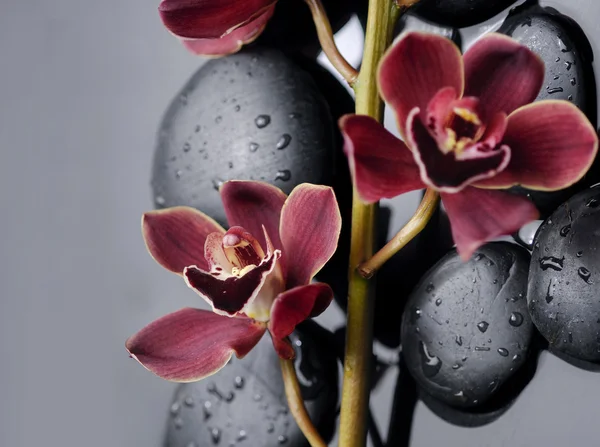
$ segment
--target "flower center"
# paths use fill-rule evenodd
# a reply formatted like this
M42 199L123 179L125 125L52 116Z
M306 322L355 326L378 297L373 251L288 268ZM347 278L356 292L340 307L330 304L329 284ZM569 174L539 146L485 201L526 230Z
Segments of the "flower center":
M475 112L466 108L454 107L448 117L445 128L447 134L447 138L444 144L445 152L454 152L459 154L467 147L477 142L482 136L485 129L479 117Z

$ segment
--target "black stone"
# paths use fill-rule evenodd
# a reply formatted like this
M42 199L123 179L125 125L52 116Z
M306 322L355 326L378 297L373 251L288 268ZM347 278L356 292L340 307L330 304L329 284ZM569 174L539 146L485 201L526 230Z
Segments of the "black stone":
M576 195L561 206L544 222L538 233L532 256L529 275L528 296L529 310L533 321L552 349L560 351L578 359L596 362L600 361L600 232L600 187L594 187Z
M415 13L427 19L440 24L456 27L467 27L485 21L498 14L513 4L517 0L421 0L415 7Z
M480 247L468 262L463 262L454 251L446 255L424 276L411 295L403 316L402 327L402 352L408 368L418 384L429 394L449 405L459 407L470 407L484 403L524 364L533 334L533 326L527 311L525 296L529 258L527 251L517 245L508 243L491 243Z
M199 382L179 385L171 404L164 443L165 447L212 447L216 445L231 445L304 447L309 445L288 410L278 359L269 336L265 336L244 360L233 359L228 365L216 374ZM333 433L337 401L337 361L330 348L331 334L314 323L304 324L292 339L297 345L296 368L308 412L322 436L329 440Z
M570 101L581 109L592 123L596 124L596 88L593 67L593 53L589 42L583 31L575 21L552 8L539 6L536 2L528 2L512 11L498 30L529 48L541 57L546 67L546 72L543 86L536 100L557 99ZM571 187L561 191L547 192L534 191L519 187L512 189L517 193L528 196L536 205L544 218L554 211L558 206L574 194L595 182L598 177L598 167L594 166L584 179Z
M277 50L254 47L224 58L209 61L196 72L169 106L161 124L155 152L152 183L155 205L160 208L184 204L200 209L221 223L225 223L225 216L218 191L219 184L230 179L250 179L270 182L288 193L298 184L304 182L330 185L334 184L335 164L334 123L328 106L319 88L308 72ZM289 140L283 149L280 143L283 137Z
M425 20L411 12L402 16L398 22L395 29L395 35L398 35L402 32L414 31L435 34L449 39L456 43L460 48L461 44L461 37L458 29L450 26L442 25Z

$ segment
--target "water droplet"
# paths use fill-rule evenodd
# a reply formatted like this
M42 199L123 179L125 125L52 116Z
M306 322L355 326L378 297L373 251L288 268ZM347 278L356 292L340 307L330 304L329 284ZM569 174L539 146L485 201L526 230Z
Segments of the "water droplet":
M503 348L498 348L497 352L501 355L501 356L506 357L509 355L509 351L507 349Z
M181 408L179 403L177 402L176 402L171 405L170 410L171 415L175 416L179 414L180 408Z
M553 78L553 80L558 80L559 79L559 75L555 75Z
M559 236L565 237L570 233L571 229L571 224L570 224L563 226L560 230L559 234L561 235Z
M215 119L215 123L219 124L222 120L222 116L217 116Z
M243 430L240 430L237 437L237 441L244 441L242 440L246 439L247 435L246 431L242 429Z
M274 180L289 181L291 178L291 171L286 169L282 170L278 170L276 174Z
M183 427L184 423L182 418L180 417L176 417L173 422L176 429L180 429Z
M548 89L548 94L552 94L559 93L563 92L563 88L561 87L555 87L557 88Z
M568 95L567 99L570 101L574 100L573 99L573 95Z
M587 284L591 283L590 279L591 275L591 272L586 268L582 266L578 270L578 274Z
M437 298L435 302L436 307L437 306L440 306L442 304L442 300L441 298Z
M488 347L484 347L476 346L475 349L475 351L490 351L490 348Z
M512 357L512 361L515 362L519 361L521 359L521 355L520 354L516 354Z
M522 314L518 312L514 312L510 314L509 323L511 326L518 327L522 324L524 319Z
M212 180L213 188L217 191L219 191L220 187L224 184L224 180L220 179L221 178L217 178Z
M234 108L235 111L238 112L241 110L241 106L240 105L236 105Z
M279 437L278 435L278 443L281 444L285 444L287 442L288 438L284 435L280 435Z
M183 146L183 151L186 153L190 151L191 150L191 146L189 142L186 142Z
M575 78L571 78L570 81L571 85L573 86L577 85L575 84L577 83Z
M217 428L212 428L210 431L211 435L211 439L213 443L213 444L217 444L220 442L221 438L221 430Z
M568 332L568 337L569 343L572 343L573 341L573 336L572 332Z
M257 394L254 395L253 398L254 401L258 401L257 402L262 400L262 395L257 393Z
M196 125L195 130L196 133L199 133L201 131L201 127L200 125Z
M552 301L554 297L553 296L551 293L552 283L552 279L551 279L548 285L547 291L545 299L548 305L549 304L552 302ZM533 310L533 308L530 309ZM533 306L533 303L532 304Z
M459 364L454 364L452 367L452 369L456 370L460 368L462 366Z
M244 378L240 376L236 376L234 380L234 384L235 388L240 389L244 387L245 382Z
M540 259L539 263L542 270L546 270L550 268L556 271L560 271L563 269L564 257L560 258L550 256L544 257Z
M569 71L571 68L573 64L572 62L566 61L564 63L567 71Z
M192 397L191 396L187 396L184 400L185 405L189 407L194 407L195 403Z
M599 200L595 198L591 198L586 204L586 207L593 208L595 208L599 206L600 205L600 201Z
M479 332L485 333L487 330L489 326L489 323L485 321L481 321L481 322L477 324L477 328L481 331Z
M259 146L257 143L253 142L252 141L249 145L249 148L250 152L256 152L258 150Z
M442 366L441 360L436 356L430 354L425 344L422 340L420 343L420 350L421 362L424 375L428 378L431 378L438 374Z
M165 205L166 201L164 197L160 195L156 195L154 199L156 205L162 206Z
M434 290L434 286L433 283L429 283L426 287L425 291L428 293L432 292Z
M176 179L180 179L183 173L183 171L181 170L177 170L176 169L175 174Z
M255 118L255 122L256 126L260 129L264 128L270 124L271 119L269 115L260 115Z
M483 257L483 255L481 254L477 254L474 258L475 261L480 261Z
M559 62L560 61L560 57L557 57L555 60L555 62Z
M581 257L583 255L583 251L578 251L576 254L577 257Z
M234 166L232 161L231 160L228 164L229 169L232 169L233 167Z
M458 346L462 346L463 342L462 337L459 335L457 335L455 339L455 341Z
M286 148L290 143L292 139L291 135L287 134L283 134L278 141L276 145L277 150L282 150Z
M268 422L267 429L267 433L273 433L275 429L275 428L274 424L270 422L269 424Z
M498 283L498 279L494 279L492 282L494 283L492 284L497 284Z

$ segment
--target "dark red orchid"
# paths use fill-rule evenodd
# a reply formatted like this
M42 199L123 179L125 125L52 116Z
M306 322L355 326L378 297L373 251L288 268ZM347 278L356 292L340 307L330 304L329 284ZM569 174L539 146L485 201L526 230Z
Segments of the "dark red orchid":
M324 283L308 283L336 251L341 225L341 217L333 191L329 187L304 184L297 186L288 197L279 189L266 183L250 181L230 181L223 185L220 192L231 229L226 230L206 215L190 207L177 207L146 213L142 221L143 235L149 251L156 261L168 270L183 276L187 284L212 306L213 311L185 308L154 321L128 340L125 345L131 356L156 375L171 381L186 382L199 380L216 372L226 364L234 353L240 358L247 355L268 329L279 357L289 359L294 357L294 351L287 338L299 323L322 313L332 301L332 289Z
M180 38L186 47L196 54L212 56L226 55L237 52L243 45L251 42L257 38L263 30L274 11L276 0L162 0L159 7L159 12L165 26L174 34Z
M463 259L468 259L478 246L498 236L511 233L538 216L537 208L526 198L499 190L519 184L531 189L550 191L562 189L579 180L589 168L597 153L598 143L596 132L582 112L569 102L545 100L529 104L537 97L544 78L544 63L533 52L506 36L491 34L480 39L462 57L459 50L450 40L434 35L413 32L403 35L383 58L378 75L379 89L385 101L396 113L400 133L406 143L395 137L376 121L366 116L348 115L339 121L345 138L345 150L359 195L368 203L426 187L439 191L450 220L455 243Z

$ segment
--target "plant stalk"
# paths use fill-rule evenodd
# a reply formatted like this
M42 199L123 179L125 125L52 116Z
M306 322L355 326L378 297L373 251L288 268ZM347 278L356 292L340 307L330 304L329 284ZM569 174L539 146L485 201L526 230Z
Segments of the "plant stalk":
M376 204L367 205L360 201L355 188L353 200L348 304L347 313L347 331L341 406L339 447L363 447L366 443L370 387L370 375L372 351L372 332L374 301L374 285L359 274L356 268L359 264L372 257L374 249ZM398 15L398 9L393 0L370 0L369 5L365 44L362 67L357 81L354 86L356 94L356 114L369 115L381 123L383 117L383 104L379 95L376 80L378 64L391 40L393 28Z

